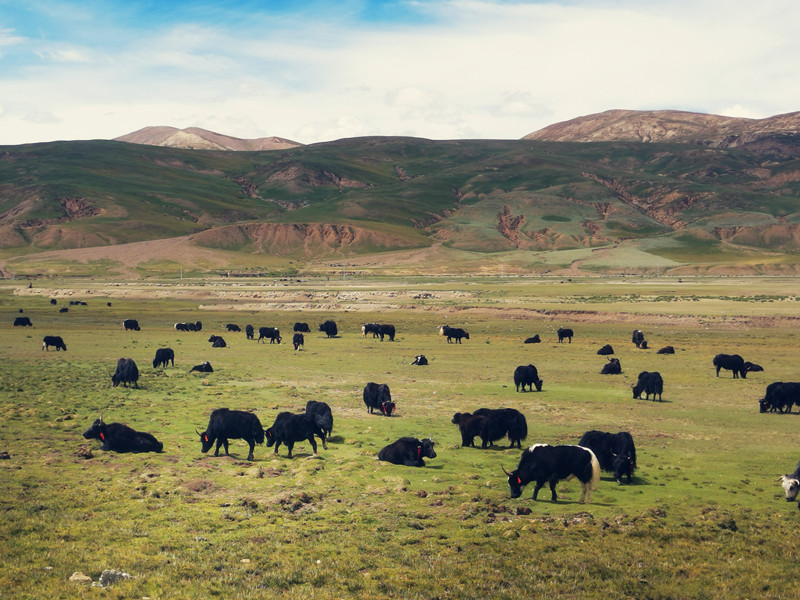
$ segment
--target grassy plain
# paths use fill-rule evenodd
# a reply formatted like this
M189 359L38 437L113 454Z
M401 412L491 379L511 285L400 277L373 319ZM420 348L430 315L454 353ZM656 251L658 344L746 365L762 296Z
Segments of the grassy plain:
M249 279L117 282L94 279L27 283L6 281L0 286L0 418L0 449L11 456L0 462L0 534L5 546L0 598L73 598L86 594L68 576L79 570L97 579L103 568L121 569L136 576L103 591L105 598L261 598L271 593L286 598L787 598L795 595L797 505L785 502L775 478L793 469L800 457L797 415L758 414L757 401L770 381L798 379L795 359L800 328L800 290L795 279L580 279L466 278L447 281L422 277L414 279L296 280ZM562 481L557 504L544 491L534 503L529 486L521 499L511 500L501 467L514 468L521 453L504 442L490 450L463 448L451 414L480 407L515 406L528 416L529 443L575 443L587 429L632 432L640 463L633 486L618 486L606 473L590 505L578 505L580 485ZM254 411L267 428L280 410L301 411L308 399L328 401L334 412L334 441L315 458L306 443L297 445L294 460L261 446L247 463L245 443L233 441L231 458L202 455L194 430L203 429L212 409L222 406ZM102 411L104 419L154 433L165 445L162 454L124 455L103 452L80 435ZM435 438L438 457L419 470L384 464L374 458L381 447L403 435ZM367 381L388 382L398 406L397 417L367 415L360 392ZM711 359L718 352L737 352L766 369L743 380L714 376ZM662 403L632 400L629 386L641 370L660 370L666 382ZM280 326L284 344L260 345L222 329L228 323ZM110 375L119 356L134 357L141 371L140 389L111 388ZM545 381L542 393L515 393L512 378L515 366L534 363ZM394 322L399 333L395 343L360 338L362 322ZM601 376L598 347L611 342L623 366L622 376ZM472 338L461 345L447 344L435 332L442 322L467 328ZM293 322L306 320L314 330L299 353L288 343ZM173 347L178 366L161 370L150 367L156 348ZM68 352L41 351L43 335L62 335ZM340 337L327 340L315 327L328 317L338 321ZM643 328L652 350L635 350L629 338L633 328ZM577 334L572 344L557 344L554 330L570 325ZM174 322L200 320L202 333L177 333ZM212 350L207 340L212 333L224 335L230 347ZM125 332L119 323L129 316L141 321L141 332ZM188 374L190 366L208 359L214 374ZM20 307L36 328L11 327ZM427 368L408 365L421 352L431 360ZM656 348L673 344L674 356L655 355ZM525 346L521 341L537 332L544 342ZM72 299L88 302L58 313Z

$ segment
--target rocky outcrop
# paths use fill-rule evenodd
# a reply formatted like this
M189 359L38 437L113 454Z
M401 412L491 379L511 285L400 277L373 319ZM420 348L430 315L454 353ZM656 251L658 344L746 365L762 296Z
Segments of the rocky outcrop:
M504 205L503 208L497 215L498 226L497 227L501 234L512 242L517 249L528 244L520 238L520 229L526 220L524 215L513 216L508 205Z

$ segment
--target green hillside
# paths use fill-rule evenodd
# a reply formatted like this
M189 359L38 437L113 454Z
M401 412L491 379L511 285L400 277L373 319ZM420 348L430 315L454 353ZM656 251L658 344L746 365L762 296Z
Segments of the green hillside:
M0 257L20 265L38 252L115 245L196 234L191 243L205 248L312 260L436 246L475 254L494 261L506 254L522 268L551 263L551 253L590 248L616 252L619 247L631 248L674 265L692 266L711 256L714 264L737 266L741 264L793 265L800 246L800 144L785 135L773 144L763 143L752 149L723 149L684 144L584 143L518 141L436 141L408 138L358 138L269 152L193 151L105 141L60 142L0 148ZM584 269L604 271L619 260L583 264ZM520 250L529 256L518 262Z

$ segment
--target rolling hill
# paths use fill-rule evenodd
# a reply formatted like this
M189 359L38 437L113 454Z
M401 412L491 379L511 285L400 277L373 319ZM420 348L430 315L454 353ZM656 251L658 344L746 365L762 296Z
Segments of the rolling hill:
M356 269L397 272L497 272L500 264L507 273L611 272L720 272L795 273L800 249L800 135L796 130L797 115L785 115L754 130L751 122L711 116L670 118L695 124L663 139L608 141L625 120L618 110L577 126L536 135L602 139L606 141L478 140L435 141L413 138L367 137L267 151L194 150L110 141L61 142L0 147L0 265L6 274L65 272L65 265L84 273L92 263L103 264L103 272L143 273L174 269L177 263L199 271L250 269L327 269L345 262ZM635 128L643 115L636 113L626 128ZM717 143L724 132L730 142Z

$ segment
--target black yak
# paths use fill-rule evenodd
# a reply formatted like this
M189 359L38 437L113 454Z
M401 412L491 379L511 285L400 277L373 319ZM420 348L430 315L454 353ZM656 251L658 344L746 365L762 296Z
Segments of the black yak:
M523 452L517 468L510 473L503 469L507 476L512 499L521 496L524 486L531 482L535 482L532 498L536 500L538 492L545 483L549 483L552 501L557 502L556 486L557 482L575 476L580 482L583 489L579 503L591 502L592 490L600 480L600 465L594 453L589 449L573 445L552 446L545 444L535 444Z
M277 455L279 447L282 443L286 445L288 452L288 458L292 458L292 452L294 444L299 441L308 440L315 455L317 454L317 446L313 436L321 437L323 448L327 449L325 435L317 423L315 414L294 414L290 412L280 412L271 427L265 430L266 438L268 447L276 446L274 451Z
M111 377L112 381L113 387L117 387L121 382L126 388L131 384L138 389L139 370L135 362L132 358L119 358L115 372Z
M151 433L139 432L126 425L118 423L105 424L100 416L83 434L84 439L97 439L103 442L101 450L125 453L162 452L163 444L156 439Z
M44 336L42 344L42 349L48 351L50 346L54 346L57 351L62 350L66 351L67 348L63 340L60 336Z
M386 446L379 451L378 456L379 460L399 465L422 467L425 466L423 458L436 458L436 454L434 450L434 442L430 439L425 438L421 440L413 437L401 437L396 441Z
M255 444L262 444L264 440L264 431L258 417L254 414L246 411L232 410L225 408L220 408L213 411L210 416L208 425L204 433L196 432L200 437L201 445L201 452L206 453L216 441L215 456L219 456L220 447L224 446L225 455L228 456L228 439L242 439L250 445L247 460L252 461Z
M153 368L157 368L159 366L166 368L170 362L174 368L174 353L173 349L169 348L160 348L156 350L155 356L153 360Z

